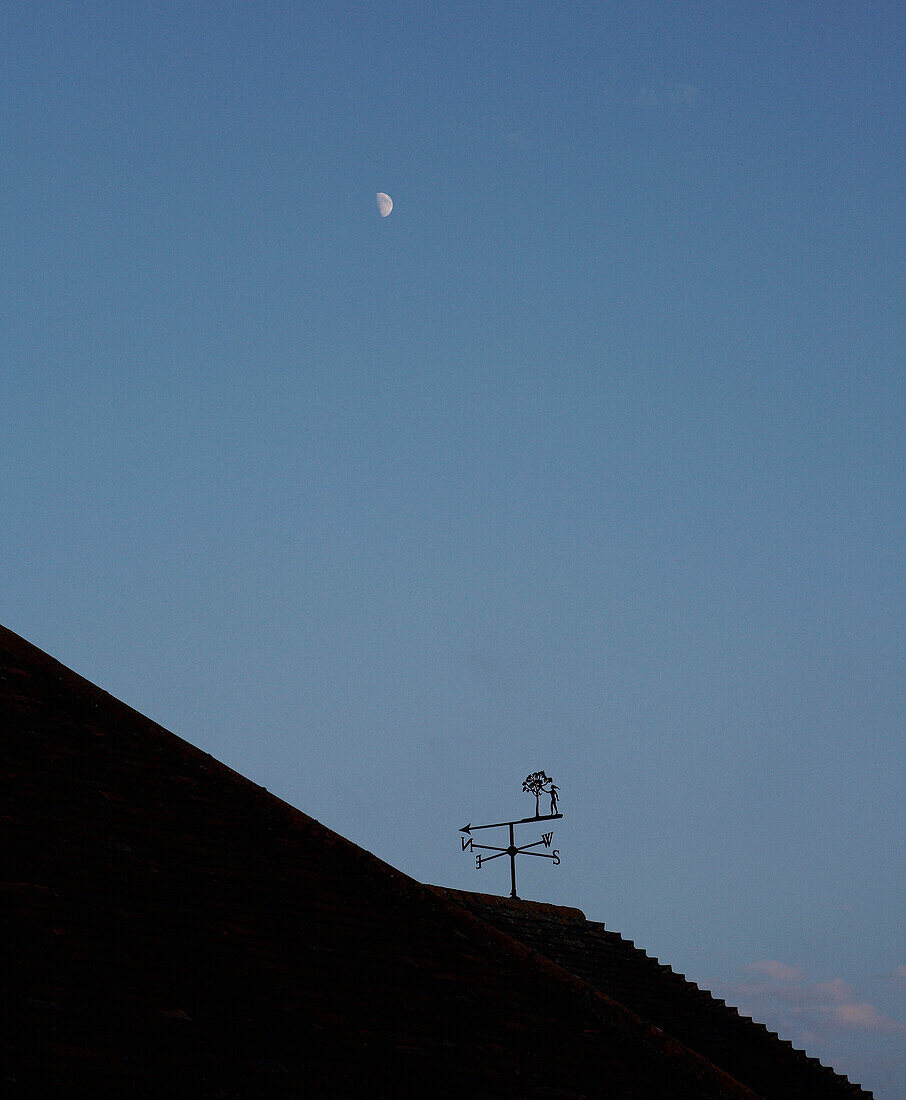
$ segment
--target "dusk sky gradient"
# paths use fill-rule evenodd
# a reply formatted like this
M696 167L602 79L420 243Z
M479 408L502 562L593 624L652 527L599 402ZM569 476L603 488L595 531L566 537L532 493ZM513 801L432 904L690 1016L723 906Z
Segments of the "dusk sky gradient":
M900 2L448 3L10 3L0 13L0 257L1 622L116 696L418 880L506 894L506 860L480 870L460 851L459 826L533 812L521 779L542 768L561 786L560 867L530 859L518 870L521 895L578 907L883 1097L906 1096L906 785L904 781L906 462L906 5ZM392 196L393 213L380 218L375 193Z

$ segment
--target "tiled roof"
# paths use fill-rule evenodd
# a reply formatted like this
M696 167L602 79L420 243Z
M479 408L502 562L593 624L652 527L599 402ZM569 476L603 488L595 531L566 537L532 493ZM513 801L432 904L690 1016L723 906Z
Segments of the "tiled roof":
M587 921L581 910L438 888L442 895L588 982L716 1065L761 1096L785 1100L799 1100L804 1097L851 1098L871 1095L800 1050L691 982L600 923Z
M4 1014L0 1034L0 1078L5 1096L297 1097L302 1096L751 1097L756 1094L630 1006L625 1008L595 977L531 947L524 939L463 908L461 894L454 899L410 879L93 686L9 631L0 628L0 738L2 881L0 885L0 981Z

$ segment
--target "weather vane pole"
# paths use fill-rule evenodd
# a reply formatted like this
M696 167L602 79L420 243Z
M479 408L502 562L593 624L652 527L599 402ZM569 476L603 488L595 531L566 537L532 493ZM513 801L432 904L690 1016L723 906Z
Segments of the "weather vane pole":
M477 849L493 851L496 855L486 856L479 853L475 855L476 869L481 869L483 864L504 855L509 856L511 875L511 898L517 898L516 885L516 856L522 854L551 859L556 866L560 863L559 849L553 849L551 853L532 851L538 846L550 848L554 832L542 833L542 840L520 846L515 845L514 830L515 825L559 819L563 816L558 810L559 798L559 789L545 772L539 771L528 775L522 785L523 792L535 795L535 816L526 818L483 825L468 824L459 830L467 836L461 837L462 851ZM509 844L506 848L475 843L471 835L472 830L509 827ZM540 815L540 797L543 792L550 797L550 814Z

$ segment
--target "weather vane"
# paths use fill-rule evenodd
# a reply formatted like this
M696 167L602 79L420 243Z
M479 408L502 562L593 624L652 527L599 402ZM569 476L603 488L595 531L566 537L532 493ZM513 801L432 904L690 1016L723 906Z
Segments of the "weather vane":
M514 838L514 826L523 824L562 818L562 814L558 812L559 789L545 772L538 771L528 775L522 785L522 791L535 796L535 817L482 825L467 824L459 831L468 835L461 838L462 851L480 849L495 852L495 855L485 856L479 852L475 855L476 869L481 869L483 864L504 855L509 855L511 874L511 898L517 898L516 887L515 861L518 854L537 856L553 860L555 866L560 864L559 849L554 849L549 853L530 850L542 846L550 848L554 832L542 833L542 839L531 844L516 846ZM475 843L471 835L473 830L509 827L509 846L505 848ZM542 793L550 797L550 814L540 815L540 798Z

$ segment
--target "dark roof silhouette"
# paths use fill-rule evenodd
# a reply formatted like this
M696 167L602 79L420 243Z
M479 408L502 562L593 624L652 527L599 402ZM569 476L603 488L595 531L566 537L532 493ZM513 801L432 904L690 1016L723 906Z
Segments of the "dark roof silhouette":
M305 1096L635 1097L648 1098L868 1095L746 1021L725 1022L733 1013L574 910L471 895L420 885L103 692L14 634L0 627L0 709L3 777L2 978L4 1017L0 1035L0 1080L8 1096L300 1097Z
M784 1100L794 1100L806 1096L851 1097L871 1095L784 1040L677 973L602 924L588 921L580 910L545 904L437 888L439 893L603 991L647 1021L708 1059L759 1095Z

